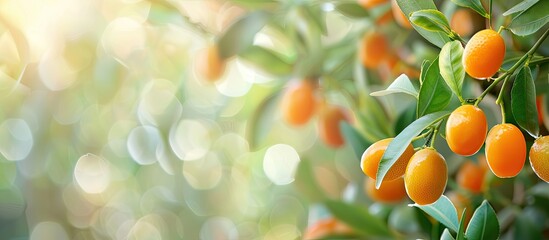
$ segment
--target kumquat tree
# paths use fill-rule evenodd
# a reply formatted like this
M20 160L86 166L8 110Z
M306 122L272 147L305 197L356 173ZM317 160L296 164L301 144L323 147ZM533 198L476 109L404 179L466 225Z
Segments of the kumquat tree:
M0 239L270 239L469 239L549 239L549 0L93 0L69 1L0 0Z

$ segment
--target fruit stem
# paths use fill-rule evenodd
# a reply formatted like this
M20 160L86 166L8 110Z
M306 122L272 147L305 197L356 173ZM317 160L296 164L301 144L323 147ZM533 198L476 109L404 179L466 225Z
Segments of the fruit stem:
M412 141L414 141L424 138L429 135L432 131L432 129L430 129L430 130L424 133L413 138Z
M502 117L502 124L505 124L505 110L503 98L503 94L509 78L511 76L507 76L504 80L502 87L500 90L498 97L496 100L496 104L500 105Z
M492 26L492 22L491 24L492 18L491 20L492 10L492 0L489 0L489 6L488 21L489 27L491 30ZM501 28L500 29L501 31ZM499 34L499 31L498 32Z
M436 126L433 131L431 140L429 141L431 141L429 145L432 148L434 148L434 144L437 136L438 134L439 129L441 125L442 121L440 121Z
M528 60L532 57L535 52L543 42L549 35L549 29L547 29L530 50L517 61L512 67L497 78L485 89L477 99L474 105L477 106L490 91L500 82L509 76L513 74L515 70L516 70L520 67Z

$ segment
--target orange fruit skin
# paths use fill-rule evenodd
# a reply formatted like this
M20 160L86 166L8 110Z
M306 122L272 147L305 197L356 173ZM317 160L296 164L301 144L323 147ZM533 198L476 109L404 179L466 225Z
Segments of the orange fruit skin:
M361 158L361 166L362 170L366 175L375 180L377 173L380 161L386 149L390 143L394 139L388 138L376 142L366 149ZM405 151L394 164L387 173L384 178L384 182L394 180L403 176L406 170L407 165L414 152L412 145L408 145Z
M535 140L534 143L530 149L529 154L529 160L532 168L538 177L544 181L549 183L549 136L544 136Z
M371 8L382 4L388 2L388 0L358 0L358 4L365 8L365 9L369 9Z
M488 127L486 117L483 111L478 107L471 105L463 105L454 110L449 117L446 124L446 138L449 148L455 153L464 156L469 156L475 154L482 146L485 140Z
M314 114L316 102L316 99L314 94L315 88L314 84L311 81L305 80L294 84L289 87L284 94L282 100L281 105L282 115L284 120L288 123L292 125L302 125L308 122Z
M353 230L348 226L335 218L332 217L324 219L318 221L306 229L303 239L306 240L310 240L322 238L326 236L333 235L346 235L353 234Z
M503 62L505 54L505 44L503 38L495 31L490 29L486 29L480 31L473 35L465 47L462 60L465 70L470 76L479 79L485 79L493 76L499 69Z
M383 181L379 189L375 189L375 180L371 178L367 178L366 183L366 192L370 198L378 202L385 203L396 203L402 201L406 196L406 192L404 184L404 179L401 177L391 181Z
M502 178L508 178L516 176L520 172L524 165L526 158L526 144L524 136L518 128L511 124L498 124L493 127L488 134L486 141L485 155L489 167L496 176Z
M387 11L376 19L376 24L381 25L387 24L393 20L393 16L392 11Z
M457 173L456 178L457 184L461 187L470 191L473 193L481 193L483 189L484 177L485 177L486 169L479 165L475 164L471 161L467 160L459 169Z
M339 107L331 105L327 105L322 107L319 113L319 119L317 127L318 127L319 137L329 146L335 148L341 147L344 143L344 140L340 130L340 125L339 125L341 121L348 121L348 118L343 109Z
M386 38L381 33L373 32L369 32L363 37L361 43L359 51L359 57L362 63L366 68L373 69L377 68L383 61L387 57L389 50L388 42Z
M391 6L393 14L394 17L396 21L400 26L405 28L408 29L412 29L412 26L408 18L403 12L398 5L396 1L397 0L391 0Z
M217 80L223 75L225 67L225 61L221 57L217 45L210 45L198 53L195 64L195 70L198 76L208 81L213 82Z
M419 205L425 205L433 203L438 200L445 190L448 176L447 166L444 157L433 149L427 148L418 151L413 155L408 164L404 178L406 191L411 200L412 200Z
M482 16L478 15L477 13L472 10L464 8L462 8L455 11L450 21L450 25L451 29L461 36L467 36L467 37L471 35L482 28L484 24L484 20Z

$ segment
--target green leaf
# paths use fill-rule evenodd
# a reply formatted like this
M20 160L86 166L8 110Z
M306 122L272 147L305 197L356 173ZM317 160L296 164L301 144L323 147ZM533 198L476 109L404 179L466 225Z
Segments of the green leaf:
M411 206L417 207L424 211L432 217L444 225L452 230L457 233L459 224L456 209L450 200L446 196L442 195L437 201L432 204L427 205L423 205L411 204Z
M466 235L467 239L472 240L485 240L498 239L499 233L499 224L494 210L485 199L480 206L476 209L469 223L466 231Z
M420 27L426 30L433 32L442 32L448 35L451 31L448 20L446 18L440 11L432 9L428 9L424 10L417 11L412 13L410 17L411 22Z
M322 189L318 184L315 177L314 172L311 161L305 159L300 162L296 174L295 186L299 189L299 191L311 201L316 202L325 200L326 195Z
M338 3L336 6L336 10L342 14L348 17L353 18L361 18L368 17L369 15L368 11L367 11L362 7L356 3L354 2L350 2L352 3Z
M421 67L420 78L420 85L422 85L425 80L427 72L428 69L431 64L432 63L428 60L424 60L422 63Z
M526 0L524 1L523 1L514 6L502 14L503 16L507 16L511 15L515 13L522 12L529 9L530 8L540 0Z
M341 121L340 123L340 127L342 131L345 141L350 144L355 153L360 162L363 153L372 143L367 140L352 126L347 122L345 121Z
M256 149L265 138L268 134L271 129L270 125L271 126L275 121L272 114L276 112L278 105L278 99L280 92L278 91L263 100L256 109L251 118L248 122L247 127L247 139L249 140L250 148Z
M439 111L444 109L449 103L451 99L452 95L451 89L448 86L440 74L439 67L439 63L437 58L429 67L426 72L424 81L420 89L417 106L417 116L420 117L426 114Z
M412 96L416 98L418 97L418 92L417 90L411 82L409 78L404 74L401 74L400 76L396 78L390 86L385 90L373 92L369 95L374 96L383 96L395 93L404 93Z
M269 19L270 15L263 11L256 11L248 14L241 18L233 24L222 34L218 40L218 44L220 49L220 53L221 57L225 59L240 53L245 50L253 44L253 40L257 32L259 32L265 25Z
M448 229L449 228L445 228L440 239L441 240L455 240L455 238L453 237Z
M529 67L524 67L516 74L511 93L511 102L512 112L518 125L534 137L538 136L539 134L538 114L536 104L536 93L531 71Z
M537 226L535 220L537 219L534 219L530 216L529 216L524 212L516 217L514 224L514 239L520 239L539 240L543 239L542 232Z
M258 46L250 46L244 51L239 54L240 57L245 60L251 64L268 73L279 76L282 75L290 75L293 69L292 65L284 60L274 52L268 49Z
M396 0L399 6L406 16L410 16L414 12L427 9L432 9L437 10L436 6L432 0ZM435 32L429 31L417 26L413 25L414 29L428 41L437 46L442 47L445 43L450 41L449 37L445 34L440 32Z
M380 161L376 177L376 188L379 188L387 172L403 153L414 137L421 133L424 129L446 117L451 113L448 111L443 111L426 115L418 119L412 123L407 127L391 141L383 155Z
M409 106L398 116L396 121L395 124L395 133L398 134L402 131L410 124L415 120L417 119L416 116L416 111L417 107L416 106L417 104L413 103L415 104L408 104L411 106Z
M480 0L452 0L456 5L469 8L475 11L485 18L489 18L490 17L488 13L484 8L481 3Z
M460 218L461 220L459 224L459 228L458 228L456 240L466 240L465 234L464 233L465 229L465 225L466 213L467 209L465 207L462 213Z
M457 95L461 102L463 102L462 91L462 87L465 76L465 71L462 62L463 47L459 41L451 41L453 42L446 43L442 49L439 55L439 62L440 74L446 83L456 95Z
M545 24L549 22L549 1L545 0L536 3L532 6L526 10L520 13L515 17L513 19L511 23L508 27L514 34L521 36L529 35L534 33L541 29Z
M327 201L326 206L335 217L340 220L344 222L349 226L359 233L370 236L391 236L390 232L385 222L374 216L369 213L366 208L362 205L358 205L350 204L338 201Z

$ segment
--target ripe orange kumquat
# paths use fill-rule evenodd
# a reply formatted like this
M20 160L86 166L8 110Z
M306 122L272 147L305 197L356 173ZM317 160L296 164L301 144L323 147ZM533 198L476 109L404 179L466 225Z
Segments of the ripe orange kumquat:
M486 141L485 153L487 162L490 169L497 177L504 178L508 178L516 176L520 172L524 165L526 158L526 144L524 136L516 126L507 123L505 124L498 124L493 127L488 134Z
M368 177L366 180L366 192L370 198L378 202L385 203L394 203L402 201L406 196L406 192L404 184L404 178L400 177L391 181L383 181L379 189L375 189L375 180Z
M358 0L358 4L365 8L365 9L369 9L371 8L382 4L388 2L388 0Z
M459 169L456 176L456 180L458 185L464 189L466 189L474 193L481 193L483 189L484 180L485 174L487 169L480 165L474 164L471 160L466 160Z
M307 228L302 239L307 240L319 239L331 235L352 235L353 231L350 227L345 224L337 219L332 217L324 219L318 221L312 225Z
M362 170L366 175L375 180L377 173L380 161L386 149L390 143L394 139L388 138L376 142L366 149L361 158L361 166ZM391 181L403 176L406 170L406 167L410 159L414 153L414 150L411 144L409 144L405 151L393 165L384 177L383 181Z
M413 201L419 205L425 205L433 203L440 198L446 187L448 174L446 162L443 156L435 150L431 148L426 148L421 150L420 150L413 155L408 164L404 178L405 182L406 191L408 195Z
M412 26L408 18L400 8L397 3L396 0L391 0L391 6L394 18L399 25L407 29L412 29Z
M359 57L361 61L366 68L373 69L377 68L383 61L387 56L389 51L389 47L388 42L384 35L380 33L371 31L365 34L365 35L360 42L359 53Z
M549 183L549 136L544 136L535 140L534 143L530 149L529 156L530 164L532 168L538 177L544 181Z
M475 154L482 146L485 140L488 126L485 114L480 108L472 105L463 105L454 110L449 117L446 124L446 138L449 148L455 153L464 156L469 156Z
M283 96L281 105L282 113L284 120L290 124L295 125L302 125L308 122L313 115L315 110L316 100L314 95L315 87L313 82L308 80L304 80L294 84L289 87L286 91Z
M196 59L195 65L195 71L198 76L208 81L213 82L219 79L223 75L225 67L225 61L221 57L217 45L212 44L199 52Z
M505 54L505 44L503 38L495 31L491 29L485 29L474 34L465 47L463 54L462 61L466 72L472 77L479 79L486 79L493 76L499 69L503 62Z
M317 127L318 127L319 136L327 145L335 148L340 147L344 144L344 140L340 128L340 121L349 121L349 118L342 108L337 106L324 104L319 108L319 118Z

